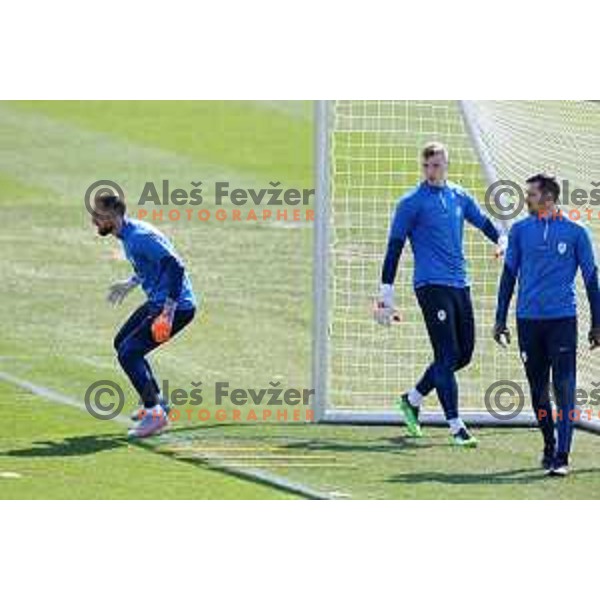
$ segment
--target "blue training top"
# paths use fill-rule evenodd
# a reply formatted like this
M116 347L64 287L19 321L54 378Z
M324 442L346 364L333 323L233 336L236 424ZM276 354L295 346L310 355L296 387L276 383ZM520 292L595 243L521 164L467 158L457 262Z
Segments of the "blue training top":
M593 327L600 325L600 297L596 264L591 240L587 229L560 212L549 215L531 215L513 225L510 231L504 269L498 294L497 323L505 324L514 285L518 280L517 319L552 319L577 316L577 309L575 276L580 267L590 303Z
M152 225L144 222L126 217L119 235L127 258L133 266L137 278L152 305L157 308L162 308L168 298L177 301L177 309L188 309L196 307L196 299L188 275L180 258L168 238Z
M489 218L482 212L477 203L463 188L449 181L441 186L434 186L426 182L422 183L401 198L397 205L390 230L387 250L382 272L382 284L393 284L399 260L406 238L410 240L414 256L414 287L418 288L427 285L442 285L459 288L467 287L469 283L463 248L463 232L465 219L479 229L495 244L499 237L498 231Z

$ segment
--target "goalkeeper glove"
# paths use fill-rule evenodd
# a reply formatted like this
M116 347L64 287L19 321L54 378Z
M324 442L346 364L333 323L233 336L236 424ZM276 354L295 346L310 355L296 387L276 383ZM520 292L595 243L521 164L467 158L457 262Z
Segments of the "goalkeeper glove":
M160 344L166 342L171 337L172 327L176 306L176 302L168 299L162 311L154 320L151 327L152 332L152 336L155 342Z
M501 346L506 348L509 343L510 344L511 339L510 332L506 325L498 323L494 326L493 333L494 340Z
M138 276L134 275L126 280L117 282L110 286L107 297L107 301L114 306L121 304L121 303L131 290L135 288L139 283Z
M398 312L394 307L394 289L392 285L388 284L382 284L379 297L376 301L374 309L374 318L377 323L383 326L389 326L393 323L397 323L401 320Z
M590 350L593 350L600 346L600 327L592 327L588 335L588 340L590 344Z
M506 234L501 234L498 241L495 252L495 257L498 259L502 258L505 255L508 244L508 239Z

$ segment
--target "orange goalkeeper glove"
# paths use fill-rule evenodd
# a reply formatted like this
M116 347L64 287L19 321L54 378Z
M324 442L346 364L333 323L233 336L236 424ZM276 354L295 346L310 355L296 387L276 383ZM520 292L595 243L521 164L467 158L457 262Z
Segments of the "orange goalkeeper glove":
M171 336L173 320L176 304L168 300L163 310L154 320L151 327L152 332L152 336L155 342L159 343L163 343L169 340Z

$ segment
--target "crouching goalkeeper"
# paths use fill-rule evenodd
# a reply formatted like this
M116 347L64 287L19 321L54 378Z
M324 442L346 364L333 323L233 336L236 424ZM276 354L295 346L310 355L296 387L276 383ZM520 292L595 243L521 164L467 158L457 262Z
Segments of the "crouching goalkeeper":
M141 285L147 296L147 302L142 305L129 317L114 339L114 346L120 364L124 370L143 403L143 408L135 412L132 418L138 424L128 432L130 436L141 438L159 433L168 423L168 405L163 401L160 390L146 355L171 338L189 324L195 316L196 301L189 278L181 260L169 240L152 225L127 217L125 201L117 195L102 194L95 197L92 220L100 236L114 235L121 241L126 256L132 265L135 273L129 280L115 284L111 287L108 300L117 305L136 285Z

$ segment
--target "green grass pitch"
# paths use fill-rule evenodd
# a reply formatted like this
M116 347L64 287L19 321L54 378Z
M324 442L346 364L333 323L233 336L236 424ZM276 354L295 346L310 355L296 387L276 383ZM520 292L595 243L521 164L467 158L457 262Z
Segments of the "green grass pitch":
M86 188L92 181L108 178L117 181L132 195L147 180L171 179L175 188L202 179L207 209L215 206L210 191L215 181L228 180L239 187L268 187L270 181L280 180L285 187L312 188L312 107L308 102L0 102L0 266L4 323L0 344L0 372L81 401L86 388L97 379L114 379L128 392L128 411L136 401L113 356L112 339L120 324L142 299L137 291L115 310L103 301L108 284L129 274L129 265L119 256L117 241L97 238L81 202ZM537 463L540 442L536 430L478 430L482 446L474 452L449 448L445 429L428 429L424 440L408 440L400 427L342 427L287 424L176 423L165 435L142 444L128 444L123 423L98 421L75 407L57 403L16 386L0 376L0 498L297 498L303 496L231 472L261 472L334 498L600 498L600 473L596 456L600 439L579 431L576 436L573 477L565 482L542 479ZM189 265L195 288L205 297L204 313L187 332L151 358L160 377L184 388L201 378L206 389L205 406L212 407L211 388L216 381L230 381L233 387L263 387L276 378L287 387L310 387L312 232L305 224L165 222L157 224L172 238Z

